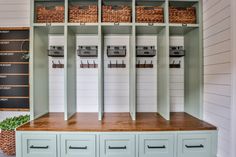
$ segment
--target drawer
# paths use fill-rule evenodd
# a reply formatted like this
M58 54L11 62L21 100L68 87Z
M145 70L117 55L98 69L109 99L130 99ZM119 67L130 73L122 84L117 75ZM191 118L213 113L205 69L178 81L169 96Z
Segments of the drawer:
M64 157L95 157L96 155L96 136L94 135L61 135L61 156Z
M49 135L31 134L23 134L22 137L22 141L23 147L22 145L23 156L26 157L57 157L57 136L55 135Z
M211 155L211 134L205 133L195 133L197 134L191 133L184 133L178 135L178 157L187 157L191 156L192 157L210 157Z
M174 155L174 147L175 135L173 134L151 134L147 135L139 135L139 157L173 157Z
M100 157L135 157L135 135L129 135L125 134L121 135L115 134L113 135L101 135L100 138Z

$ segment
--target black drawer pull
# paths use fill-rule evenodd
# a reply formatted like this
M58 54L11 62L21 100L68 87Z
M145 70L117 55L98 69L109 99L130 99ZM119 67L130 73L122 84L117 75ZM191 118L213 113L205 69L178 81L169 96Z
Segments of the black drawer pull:
M165 149L167 147L165 145L161 146L148 146L150 145L146 146L149 148L147 149Z
M205 147L201 144L199 145L185 145L186 148L203 148Z
M74 147L70 146L69 149L87 149L87 146L81 147Z
M126 146L122 147L113 147L109 146L109 149L126 149L127 147Z
M33 149L48 149L50 147L48 146L35 146L31 145L30 148Z

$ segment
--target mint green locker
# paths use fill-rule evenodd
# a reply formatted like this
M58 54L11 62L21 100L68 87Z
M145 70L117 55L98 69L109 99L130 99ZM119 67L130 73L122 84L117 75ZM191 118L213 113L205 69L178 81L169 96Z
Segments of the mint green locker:
M57 150L57 135L51 134L47 135L41 134L43 135L37 134L22 134L22 145L23 157L58 157Z
M87 135L79 134L81 135L71 134L62 134L61 137L61 156L64 157L96 157L96 136L94 135Z
M174 148L175 138L175 134L169 134L161 133L159 134L143 134L139 135L139 157L174 157Z
M135 157L135 135L123 134L111 134L107 135L100 135L100 157Z

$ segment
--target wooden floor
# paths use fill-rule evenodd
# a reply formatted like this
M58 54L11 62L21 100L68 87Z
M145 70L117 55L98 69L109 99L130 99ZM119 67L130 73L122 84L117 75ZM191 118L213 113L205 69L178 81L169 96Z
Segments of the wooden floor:
M73 116L70 120L64 121L64 113L49 113L16 129L19 131L94 131L98 132L121 131L173 131L184 130L188 131L199 130L216 130L216 127L198 119L193 117L188 114L184 113L171 113L171 119L169 122L156 113L137 113L137 120L133 121L130 117L129 113L105 113L102 121L98 121L98 115L95 113L78 113Z

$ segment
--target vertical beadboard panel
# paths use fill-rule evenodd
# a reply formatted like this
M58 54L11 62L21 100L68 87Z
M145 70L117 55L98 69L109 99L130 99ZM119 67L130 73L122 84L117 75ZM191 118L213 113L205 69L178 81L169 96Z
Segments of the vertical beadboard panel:
M49 57L49 80L49 111L52 112L64 112L64 68L52 68L53 63L56 64L64 64L64 58L62 57ZM50 35L49 38L49 46L64 46L64 36L62 35ZM45 53L47 53L46 51Z
M178 58L180 57L171 57L170 60L170 64L173 63L177 64L180 63L181 67L179 68L171 68L170 71L170 102L171 112L184 112L184 57ZM171 36L170 39L170 46L184 46L184 37L182 36Z
M105 112L129 112L129 60L130 40L130 36L126 35L121 36L117 35L113 35L109 36L105 36L104 39L104 106ZM127 51L126 56L127 57L107 57L107 46L126 46ZM117 63L121 65L122 61L126 64L126 68L108 68L108 64L112 63L113 64Z
M79 57L77 54L77 112L98 112L98 68L80 68L80 64L85 64L89 63L90 64L94 64L92 63L98 64L98 57L90 58ZM77 38L77 46L75 47L82 46L98 46L98 36L96 35L85 35L87 36L78 35Z
M159 55L157 55L153 57L137 57L136 60L137 63L144 64L145 62L148 64L153 63L153 68L137 68L137 111L140 112L157 112L157 63L157 56ZM140 46L154 46L158 54L157 40L157 36L137 36L136 41L137 45Z
M231 49L230 42L231 44L230 25L231 18L230 15L230 0L203 0L203 15L204 23L203 21L204 37L203 35L204 41L204 120L205 120L217 126L219 130L218 149L218 157L228 157L230 152L230 120L231 98Z

